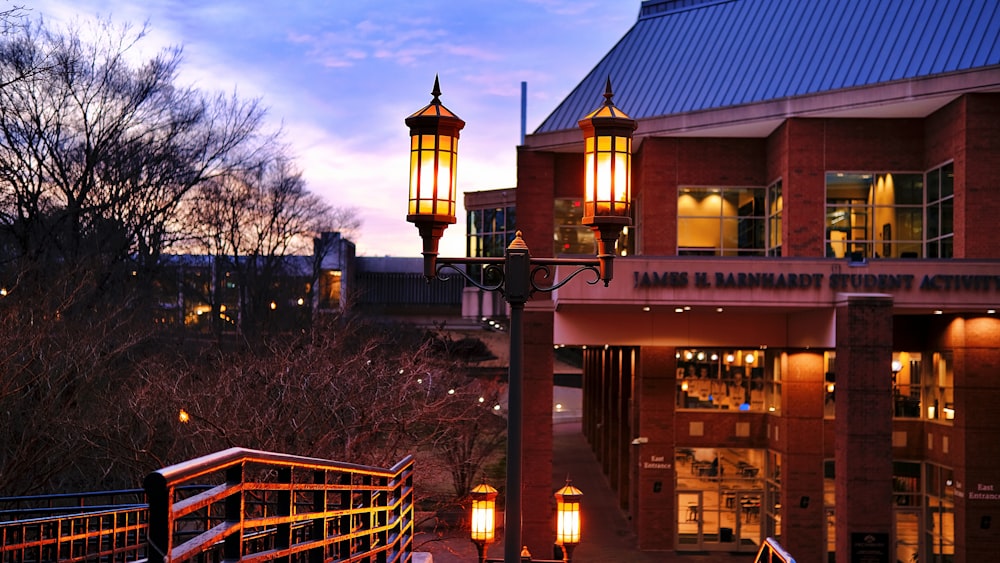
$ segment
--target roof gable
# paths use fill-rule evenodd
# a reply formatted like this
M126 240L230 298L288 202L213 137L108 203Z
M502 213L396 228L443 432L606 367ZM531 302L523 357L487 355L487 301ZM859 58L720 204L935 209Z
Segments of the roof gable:
M780 99L909 80L1000 65L1000 1L987 0L650 0L643 3L638 21L536 130L542 133L576 128L577 120L598 105L605 80L610 76L615 88L616 103L637 120L763 102Z

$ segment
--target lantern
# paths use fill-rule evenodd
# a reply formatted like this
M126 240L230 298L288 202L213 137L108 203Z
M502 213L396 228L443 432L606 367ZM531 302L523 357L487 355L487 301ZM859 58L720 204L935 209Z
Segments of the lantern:
M610 78L608 78L602 106L579 121L584 137L585 190L582 223L594 230L598 243L597 256L600 262L600 277L607 286L613 275L612 268L616 242L623 228L631 224L630 209L631 155L632 132L637 128L637 123L613 104Z
M416 225L423 240L423 254L425 258L425 277L434 278L439 241L447 225L456 223L456 192L457 147L460 131L466 123L443 105L439 98L441 94L439 80L435 77L431 101L428 105L406 118L405 122L410 130L410 181L407 220Z
M471 491L472 501L471 528L471 539L478 544L488 544L493 542L495 530L495 509L497 490L488 484L480 484Z
M612 100L613 94L609 77L606 84L605 103L578 122L583 131L585 144L585 187L583 224L588 226L617 225L619 229L631 223L630 212L631 151L632 135L637 126L636 122L614 105Z
M572 486L568 479L566 485L555 493L557 504L557 525L556 544L566 547L574 546L579 543L581 534L580 502L583 495L580 490Z

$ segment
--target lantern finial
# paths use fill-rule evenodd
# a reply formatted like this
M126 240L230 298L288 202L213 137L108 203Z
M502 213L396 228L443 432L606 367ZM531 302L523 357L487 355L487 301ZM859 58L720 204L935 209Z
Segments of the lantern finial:
M440 99L441 92L439 84L439 77L436 73L434 84L431 93L433 97L431 103L439 105L441 103L439 97Z

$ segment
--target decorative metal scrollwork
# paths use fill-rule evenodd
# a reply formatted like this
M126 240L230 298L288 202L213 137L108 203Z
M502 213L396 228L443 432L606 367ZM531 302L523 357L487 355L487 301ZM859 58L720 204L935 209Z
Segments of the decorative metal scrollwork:
M577 269L564 278L553 284L538 283L552 279L553 275L552 266L571 264L546 262L532 265L529 276L530 294L541 292L545 293L552 292L562 287L583 272L590 272L594 274L594 279L585 281L590 285L595 285L601 281L600 271L597 265L589 263L573 262ZM469 275L467 271L459 266L469 263L464 261L454 263L441 260L436 266L436 276L445 282L455 274L444 274L445 270L450 270L462 277L470 284L484 291L497 291L505 295L506 272L503 263L494 263L480 264L483 268L483 279L497 278L501 281L494 284L486 284Z

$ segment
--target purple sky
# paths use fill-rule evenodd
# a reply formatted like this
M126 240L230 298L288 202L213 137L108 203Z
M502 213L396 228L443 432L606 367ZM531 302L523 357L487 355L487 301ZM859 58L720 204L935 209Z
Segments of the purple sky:
M460 145L459 184L461 192L514 186L516 175L516 148L520 134L520 83L528 82L527 130L531 133L554 108L636 21L640 0L346 0L265 2L260 0L34 0L27 4L30 13L58 26L102 18L149 26L150 34L139 46L152 53L165 46L182 45L185 53L180 80L207 91L234 91L246 98L261 98L275 126L280 125L311 190L333 205L358 208L363 225L357 241L359 255L419 256L420 242L415 227L405 221L408 168L408 134L403 118L429 102L435 73L440 75L443 102L467 122ZM462 215L442 238L442 255L464 255L464 221ZM603 101L599 92L595 94L595 108Z

